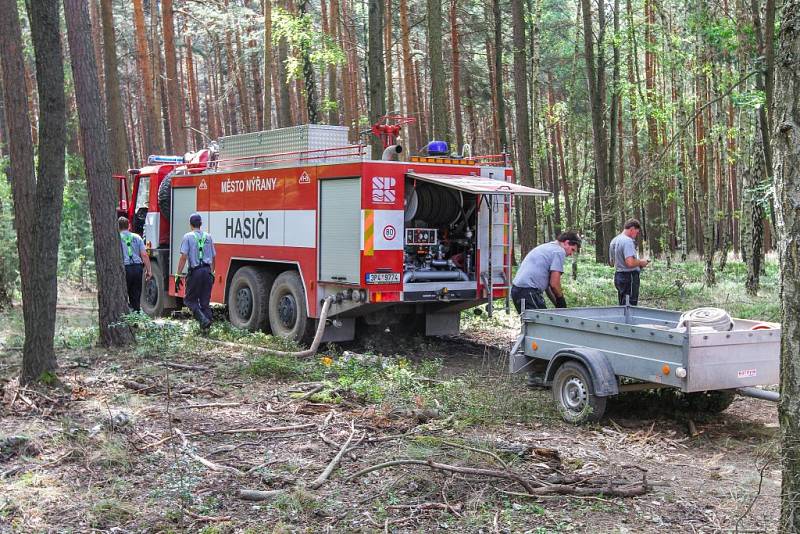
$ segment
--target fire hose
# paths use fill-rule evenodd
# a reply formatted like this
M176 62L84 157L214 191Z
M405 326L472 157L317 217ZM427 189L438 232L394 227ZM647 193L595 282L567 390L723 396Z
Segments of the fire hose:
M324 332L330 307L335 297L329 296L324 299L322 308L318 322L318 326L311 344L308 349L294 352L276 350L265 347L261 347L240 343L228 342L206 338L206 340L215 344L232 347L252 349L262 351L281 356L286 356L302 358L314 355L317 351L322 339Z
M734 325L730 316L726 311L719 308L709 307L701 307L686 312L681 315L677 327L698 327L702 326L706 327L710 327L717 331L728 331L732 330Z

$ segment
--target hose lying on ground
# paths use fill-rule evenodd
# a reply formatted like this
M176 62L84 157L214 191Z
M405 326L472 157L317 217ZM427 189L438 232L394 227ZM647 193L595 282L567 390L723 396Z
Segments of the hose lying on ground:
M677 327L710 327L717 331L729 331L733 329L734 324L730 316L726 311L719 308L709 307L701 307L686 312L681 315Z
M321 342L325 327L330 306L334 299L332 295L323 300L323 305L318 322L317 329L310 347L306 350L294 352L281 351L265 347L239 343L229 342L206 338L206 341L216 344L236 348L243 348L267 352L280 356L288 356L301 358L311 356L316 353Z

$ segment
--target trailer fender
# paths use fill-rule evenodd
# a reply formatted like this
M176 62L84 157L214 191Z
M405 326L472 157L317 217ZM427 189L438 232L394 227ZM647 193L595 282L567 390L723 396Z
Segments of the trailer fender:
M591 375L595 396L602 397L613 396L619 393L617 380L612 367L604 353L595 349L577 347L559 351L550 361L546 371L546 382L552 382L557 370L565 361L574 360L583 364L588 370Z

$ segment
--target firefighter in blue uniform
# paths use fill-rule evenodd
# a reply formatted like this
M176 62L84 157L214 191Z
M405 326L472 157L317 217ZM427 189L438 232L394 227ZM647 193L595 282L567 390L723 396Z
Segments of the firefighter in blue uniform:
M203 330L209 330L212 320L212 313L209 303L214 279L216 254L211 236L202 230L202 218L200 214L194 212L189 219L191 231L185 234L180 245L180 257L175 275L176 281L176 291L180 286L183 268L188 260L188 275L186 279L186 290L183 302L191 311Z
M120 217L118 221L124 266L126 273L126 284L129 304L129 308L136 312L140 311L140 304L143 275L148 279L152 276L150 260L147 254L145 244L140 236L129 231L129 220L125 217Z

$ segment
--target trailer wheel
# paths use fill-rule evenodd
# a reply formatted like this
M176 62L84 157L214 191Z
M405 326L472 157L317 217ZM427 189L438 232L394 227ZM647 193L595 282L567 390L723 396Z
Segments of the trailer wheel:
M313 322L309 319L305 302L305 292L299 274L294 271L286 271L277 276L270 292L269 301L269 322L273 334L291 339L298 342L307 342L313 333L311 329Z
M162 317L168 314L172 309L170 305L168 308L168 300L172 303L167 294L166 281L163 271L158 262L152 260L151 265L152 275L149 280L144 280L140 302L141 310L150 317Z
M228 313L231 324L235 327L252 331L264 330L269 333L268 307L270 288L275 277L269 273L259 270L254 267L242 267L235 272L232 280L227 299Z
M552 393L558 409L563 419L569 423L578 424L600 420L606 409L606 397L595 397L591 376L584 365L575 361L567 361L559 367L555 374L552 385Z

